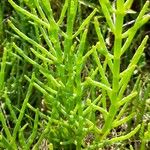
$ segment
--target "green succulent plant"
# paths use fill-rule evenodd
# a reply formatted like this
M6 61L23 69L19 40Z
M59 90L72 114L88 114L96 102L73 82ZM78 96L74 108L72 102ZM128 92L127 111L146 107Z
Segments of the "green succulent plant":
M80 1L76 0L65 0L59 15L55 15L54 8L51 6L52 2L48 0L28 0L20 1L20 5L11 0L7 0L20 16L24 23L27 24L28 29L22 29L17 22L18 17L8 20L8 24L17 35L13 36L15 42L10 42L8 46L4 50L1 66L0 78L1 76L0 87L7 107L14 122L12 128L9 128L6 117L2 111L0 111L0 119L3 129L0 138L0 146L6 149L39 149L43 141L46 141L46 145L50 150L55 149L91 149L104 148L116 144L122 143L137 134L140 130L141 126L141 122L137 122L133 129L130 123L131 119L138 118L137 109L128 112L128 108L131 103L137 101L135 100L138 94L137 85L139 85L138 79L133 89L128 92L128 88L135 69L142 55L148 39L147 34L142 41L124 70L121 68L122 64L122 59L125 53L130 47L135 36L140 27L149 21L150 17L147 13L149 5L149 0L145 4L131 27L125 28L125 18L128 14L134 0L116 0L113 5L109 0L99 0L99 6L95 5L91 2ZM23 102L20 108L11 105L11 101L8 95L8 89L4 87L4 78L6 67L7 56L11 54L22 63L26 62L32 71L28 74L23 74L22 78L25 78L29 85ZM80 5L87 5L92 8L92 12L85 19L77 20L78 16L81 12ZM113 36L111 49L109 49L103 31L102 22L104 22L107 29ZM94 41L95 45L89 45L94 42L87 42L90 35L89 29L92 27L98 37ZM31 103L32 99L42 105L42 109L38 108ZM123 131L114 135L113 130L117 129L121 127ZM35 89L40 97L37 99L32 96ZM148 131L142 133L147 141L148 135ZM24 121L24 117L28 118L29 122ZM34 118L31 117L29 112L32 112ZM29 129L31 133L27 134ZM101 16L103 12L104 17Z

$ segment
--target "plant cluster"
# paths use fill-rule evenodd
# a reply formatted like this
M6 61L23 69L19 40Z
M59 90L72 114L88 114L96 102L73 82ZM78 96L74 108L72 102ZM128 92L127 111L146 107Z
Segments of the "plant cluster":
M132 59L124 58L128 52L140 28L149 21L150 15L147 13L149 8L149 1L146 2L135 20L128 26L125 18L132 12L131 7L134 0L116 0L116 2L111 2L108 0L99 0L99 6L95 5L91 2L72 0L66 0L57 6L58 15L54 10L53 1L45 0L20 0L18 4L12 0L7 0L16 11L8 21L8 24L12 31L7 31L11 38L5 44L1 61L0 80L0 94L1 98L0 117L0 128L1 132L0 137L0 146L4 149L27 149L42 149L45 147L51 150L56 149L90 149L88 150L101 148L106 149L112 146L116 148L120 147L123 149L124 145L129 145L129 149L135 149L134 145L138 145L138 149L145 150L150 139L150 124L147 119L150 115L145 113L150 111L149 98L150 85L142 81L140 76L134 77L144 52L148 38L147 34L138 46L133 56L129 56ZM92 12L83 19L81 5L89 5ZM113 36L109 39L103 35L107 32ZM2 19L2 8L0 11L0 23ZM138 139L138 144L132 144L130 143ZM2 34L2 25L0 28L0 37ZM124 65L124 59L128 59L126 65Z

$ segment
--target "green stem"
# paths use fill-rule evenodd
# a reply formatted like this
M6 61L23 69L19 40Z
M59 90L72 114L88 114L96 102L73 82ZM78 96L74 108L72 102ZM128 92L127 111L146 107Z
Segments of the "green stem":
M116 114L118 110L117 102L120 100L116 97L118 97L119 87L119 81L120 69L120 65L122 41L122 29L124 17L124 12L125 12L123 7L124 5L124 0L117 0L116 20L115 25L115 34L114 51L114 56L113 73L112 93L111 100L111 105L109 111L108 117L107 117L104 125L102 129L103 136L101 137L102 139L105 138L111 129L112 127L112 123Z

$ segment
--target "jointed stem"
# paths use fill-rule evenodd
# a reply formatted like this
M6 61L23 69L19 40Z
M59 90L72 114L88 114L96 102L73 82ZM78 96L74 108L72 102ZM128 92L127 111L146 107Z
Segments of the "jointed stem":
M117 104L119 100L118 97L119 87L120 69L121 52L122 42L122 29L123 25L124 15L125 12L123 7L124 5L124 0L117 0L116 20L115 25L115 34L114 51L114 56L113 73L113 77L112 90L111 101L111 105L109 109L109 113L107 118L106 119L105 123L102 129L103 134L102 138L105 138L110 131L112 127L112 123L116 114L118 110L118 108Z

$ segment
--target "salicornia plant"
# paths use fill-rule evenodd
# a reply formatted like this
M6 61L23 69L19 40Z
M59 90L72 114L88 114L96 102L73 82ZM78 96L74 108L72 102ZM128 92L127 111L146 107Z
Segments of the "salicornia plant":
M0 138L0 143L3 148L10 149L39 149L44 141L48 144L45 145L51 149L91 149L104 148L116 144L124 143L128 139L137 134L141 127L141 121L132 127L129 122L138 116L135 108L128 112L128 108L132 101L136 101L138 80L136 82L134 88L130 87L130 80L137 65L143 53L148 37L147 35L139 45L126 69L121 69L122 63L122 59L124 55L128 50L131 45L133 40L136 36L138 29L150 20L150 15L147 13L149 5L149 1L146 2L138 16L135 20L133 26L129 27L123 26L126 24L125 19L130 10L133 0L117 0L113 4L108 0L99 0L100 5L94 8L95 5L90 4L93 11L84 19L77 20L78 16L81 12L81 5L84 1L72 0L65 0L59 18L56 18L52 8L50 0L20 0L20 4L16 4L13 0L8 0L11 5L24 20L28 21L29 32L25 32L25 28L23 29L18 23L16 18L11 18L8 23L15 33L16 40L9 45L5 50L3 56L0 75L2 76L1 87L3 90L3 97L13 120L11 129L8 124L4 113L0 112L0 119L3 129ZM11 99L8 95L7 88L3 88L4 74L7 54L12 56L23 63L26 61L33 73L24 75L24 78L29 82L29 86L27 90L26 95L20 108L11 105ZM106 41L104 37L101 22L105 22L107 29L112 35L112 47L109 49ZM32 101L35 90L39 93L40 99L34 99L34 105L36 100L44 108L40 109L33 105ZM91 27L95 32L98 38L93 42L87 40L92 38L89 31ZM122 132L113 134L113 131L122 128ZM143 133L146 140L148 131ZM145 144L143 139L141 148ZM129 87L132 91L127 91ZM27 123L24 117L28 119ZM95 45L90 44L96 42ZM34 117L33 119L30 114Z

